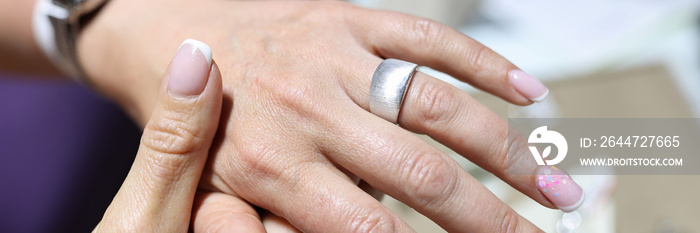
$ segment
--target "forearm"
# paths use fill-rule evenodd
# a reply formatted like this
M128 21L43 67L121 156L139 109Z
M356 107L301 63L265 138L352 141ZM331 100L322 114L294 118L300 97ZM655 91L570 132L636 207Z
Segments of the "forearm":
M57 74L59 73L44 54L41 51L34 39L32 28L32 15L34 6L36 1L32 0L25 0L21 1L13 0L0 0L0 71L19 73L36 74Z

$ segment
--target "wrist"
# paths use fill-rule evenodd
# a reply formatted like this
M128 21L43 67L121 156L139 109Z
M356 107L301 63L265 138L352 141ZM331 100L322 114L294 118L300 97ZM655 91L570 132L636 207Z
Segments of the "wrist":
M77 39L76 46L79 61L92 87L121 106L139 124L144 125L150 116L151 110L155 104L163 73L168 63L167 57L156 55L163 52L147 47L150 43L143 41L141 25L147 24L141 14L146 8L143 3L132 4L126 0L112 0L92 20L83 30ZM141 7L132 7L136 5Z

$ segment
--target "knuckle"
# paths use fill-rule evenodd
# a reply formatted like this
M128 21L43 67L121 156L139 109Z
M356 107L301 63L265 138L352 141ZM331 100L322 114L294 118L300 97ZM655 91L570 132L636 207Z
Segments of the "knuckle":
M428 49L434 49L433 47L437 44L436 41L443 41L445 33L445 26L436 21L429 19L423 18L419 18L411 17L409 25L409 29L413 34L414 40L421 46L428 46L427 50Z
M294 109L306 109L310 100L313 100L313 92L309 86L296 82L285 82L275 88L275 92L283 105L290 107Z
M189 155L202 149L204 140L193 127L186 122L172 118L163 118L153 123L149 123L145 129L141 141L141 146L154 153L147 153L145 157L147 169L157 177L167 180L171 180L180 174L183 169L189 166L190 159L188 159Z
M314 165L314 161L304 161L304 158L291 158L288 153L282 152L282 149L272 144L266 143L255 143L242 153L242 157L238 159L239 166L244 170L248 181L252 181L246 185L275 185L276 189L283 190L294 193L305 186L303 185L313 182L314 178L308 177L308 169Z
M167 116L147 124L142 137L142 144L153 151L168 154L186 154L194 152L200 149L203 139L197 127L188 122L177 117Z
M413 202L425 207L434 208L440 208L446 205L455 190L457 186L457 175L456 171L446 160L442 158L441 154L432 152L434 153L423 153L406 163L404 178L406 182L409 194L413 200Z
M252 177L256 180L264 179L265 180L278 180L282 174L275 163L276 159L271 144L258 142L239 147L240 155L237 160L241 168L245 170L245 174Z
M456 112L455 106L456 94L452 87L445 83L433 82L425 82L421 89L419 90L418 109L418 119L421 124L425 124L428 126L445 126L451 122L454 117Z
M496 158L492 161L496 161L492 170L495 174L504 173L507 171L515 173L526 172L521 169L531 168L525 164L530 164L532 157L522 155L531 155L527 145L527 138L526 138L516 130L511 130L500 139L504 143L494 143L492 150L491 148L492 153L490 153L491 157Z
M316 93L313 82L303 78L294 77L290 77L289 74L281 74L272 70L271 72L262 76L270 76L265 78L259 78L255 79L255 89L258 89L268 94L273 102L280 107L297 112L308 112L315 108L314 101L316 99Z
M503 208L504 210L500 212L499 216L497 218L501 224L495 227L499 228L494 231L495 232L514 233L519 229L518 225L520 224L519 215L515 212L506 207L507 208Z
M350 226L350 232L356 232L360 233L369 232L397 232L398 229L397 224L397 220L382 206L377 206L357 214L353 216L349 222Z
M488 70L488 66L493 64L493 56L494 52L489 48L482 45L476 45L467 52L467 65L473 72L477 74L481 72Z

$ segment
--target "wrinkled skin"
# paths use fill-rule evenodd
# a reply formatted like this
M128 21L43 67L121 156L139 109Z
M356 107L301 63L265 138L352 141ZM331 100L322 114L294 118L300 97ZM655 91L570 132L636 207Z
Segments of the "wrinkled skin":
M80 58L93 86L125 108L142 125L151 113L163 72L179 43L187 38L195 38L210 45L222 73L224 89L224 102L219 130L201 184L193 222L195 231L224 228L228 224L257 225L261 220L252 205L262 208L273 214L263 214L262 221L279 222L288 230L294 230L284 220L303 232L411 232L410 227L371 195L375 188L411 206L451 232L530 232L539 230L503 203L447 156L418 138L409 131L429 135L479 165L495 174L517 189L548 207L554 206L533 187L534 176L508 176L506 155L509 150L518 150L523 145L507 143L507 123L457 88L419 72L410 87L397 126L368 112L369 85L374 71L383 58L398 58L443 71L514 104L525 105L532 103L513 89L508 81L507 72L518 68L491 50L452 29L435 22L403 14L365 9L341 2L309 2L293 1L271 2L200 1L188 0L157 1L116 0L110 2L86 29L78 44Z

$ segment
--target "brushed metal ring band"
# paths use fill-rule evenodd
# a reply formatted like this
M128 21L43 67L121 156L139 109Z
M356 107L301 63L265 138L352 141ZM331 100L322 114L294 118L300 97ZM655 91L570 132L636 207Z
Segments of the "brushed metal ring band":
M369 106L370 112L393 123L397 123L399 113L401 109L406 93L417 68L417 64L395 59L386 59L379 65L373 75L371 83L369 101Z

